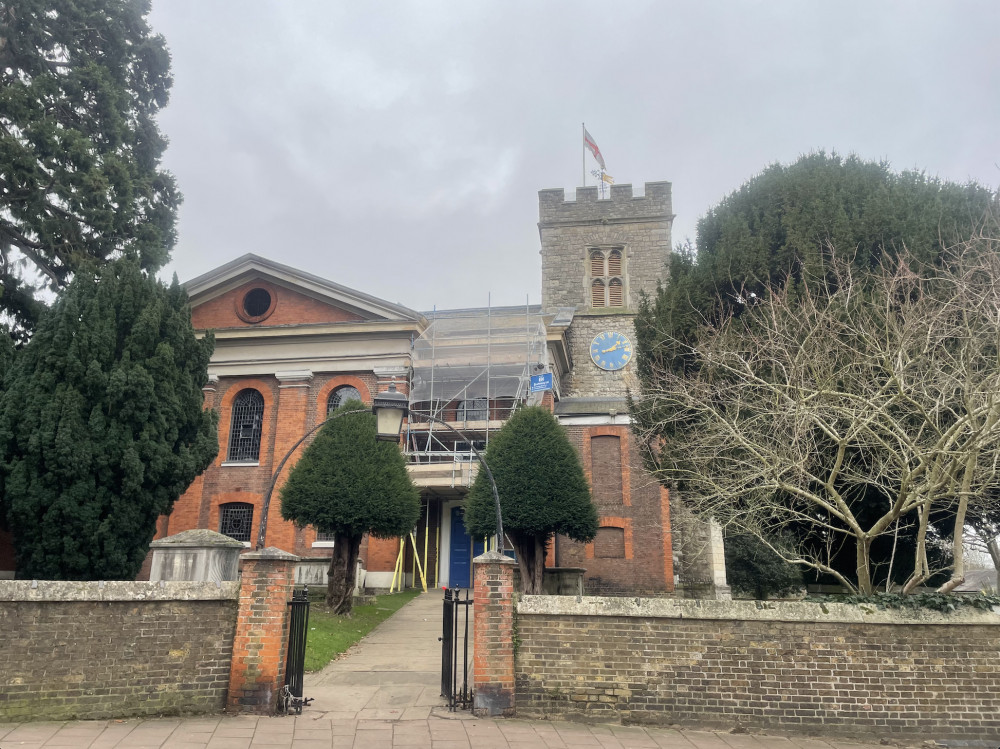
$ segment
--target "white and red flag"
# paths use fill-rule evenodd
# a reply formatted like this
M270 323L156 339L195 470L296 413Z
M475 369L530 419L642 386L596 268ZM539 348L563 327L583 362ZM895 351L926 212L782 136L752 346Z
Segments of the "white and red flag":
M584 144L590 151L603 170L606 168L604 159L599 148L594 140L587 130L584 127Z

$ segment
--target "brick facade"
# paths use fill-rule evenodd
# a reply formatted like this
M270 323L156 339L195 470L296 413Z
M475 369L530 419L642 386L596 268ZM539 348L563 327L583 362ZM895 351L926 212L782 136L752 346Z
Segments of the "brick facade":
M616 497L613 492L594 492L601 529L622 529L622 557L610 556L598 552L597 544L601 539L584 545L560 537L556 543L556 567L585 567L585 590L594 595L632 594L661 595L674 591L674 579L669 502L667 492L641 468L641 459L631 431L628 426L566 426L570 439L579 452L584 469L591 486L601 486L599 476L602 471L620 471L621 495ZM609 452L599 453L596 460L591 446L594 439L609 436L618 437L621 450L619 458Z
M779 731L882 738L992 740L1000 734L1000 615L983 612L905 614L842 604L781 603L761 607L755 602L732 602L527 596L518 605L517 626L520 643L515 666L517 711L519 717L561 717L640 724L685 724L726 729L757 728Z
M0 581L0 717L0 721L90 719L192 712L219 712L225 705L237 611L238 583L179 583Z
M196 528L219 530L219 506L231 502L245 502L253 505L253 536L250 543L255 543L264 496L278 464L295 441L326 418L328 398L334 390L343 386L354 386L368 404L377 388L377 379L373 372L357 372L346 374L323 373L297 380L287 378L281 383L277 377L221 377L205 391L207 407L219 410L219 456L177 501L171 514L160 527L157 538ZM227 459L233 400L238 393L247 388L257 389L263 396L265 402L260 455L256 465L229 463ZM294 463L308 444L308 440L288 461L272 496L265 543L305 557L329 557L329 548L313 547L317 535L312 527L301 529L280 517L280 488Z

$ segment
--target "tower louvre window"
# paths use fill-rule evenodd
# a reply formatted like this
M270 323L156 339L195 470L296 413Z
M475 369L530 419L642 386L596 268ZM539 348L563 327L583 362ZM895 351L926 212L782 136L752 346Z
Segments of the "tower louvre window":
M600 251L594 251L591 253L590 260L591 276L596 278L605 276L605 263L604 254Z
M622 276L622 253L618 250L612 250L608 257L608 276Z
M589 259L589 273L591 281L591 307L596 308L616 307L621 308L625 307L626 293L624 287L624 247L613 247L606 250L594 249L590 250Z
M608 307L623 307L623 285L620 278L615 278L610 281L608 289Z
M592 284L591 291L591 303L592 307L606 307L606 300L605 287L603 281L599 280L595 280Z

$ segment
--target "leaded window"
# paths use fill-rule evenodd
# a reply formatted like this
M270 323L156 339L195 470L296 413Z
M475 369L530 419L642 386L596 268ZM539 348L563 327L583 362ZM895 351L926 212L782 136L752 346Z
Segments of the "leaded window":
M485 398L475 398L462 401L458 404L457 417L457 421L466 421L487 420L488 400Z
M327 413L328 415L346 403L353 400L358 401L363 401L359 390L352 386L342 386L334 389L329 396L327 406Z
M335 532L317 531L316 536L316 542L335 542Z
M220 533L242 542L250 542L252 534L253 504L236 502L220 505Z
M245 389L237 395L233 403L228 455L227 460L231 462L255 462L259 460L264 406L263 396L255 389Z

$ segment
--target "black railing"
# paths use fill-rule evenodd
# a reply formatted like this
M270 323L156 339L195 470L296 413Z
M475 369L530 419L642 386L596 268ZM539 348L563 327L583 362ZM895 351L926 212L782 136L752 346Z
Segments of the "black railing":
M445 589L444 595L442 649L441 695L448 700L448 706L451 711L470 708L472 704L472 689L469 683L469 625L470 611L473 601L467 589L463 601L460 588ZM461 638L461 670L459 670L459 642ZM461 635L459 631L460 625L463 629ZM464 610L464 616L459 614Z
M303 706L307 706L313 698L303 698L305 652L308 629L309 608L308 587L304 586L301 590L296 590L288 604L291 608L285 679L285 686L282 693L283 710L287 714L294 712L301 715Z

